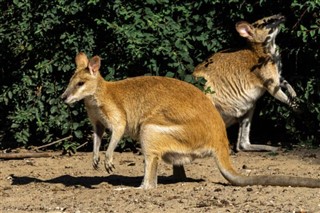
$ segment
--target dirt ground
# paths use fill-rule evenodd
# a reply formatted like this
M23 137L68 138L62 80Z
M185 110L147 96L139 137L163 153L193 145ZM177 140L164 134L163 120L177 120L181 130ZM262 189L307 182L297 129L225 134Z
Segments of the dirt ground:
M78 153L73 156L58 156L43 158L31 158L20 160L10 160L0 161L0 212L48 212L52 213L65 212L76 213L99 212L177 212L181 213L198 212L305 212L320 212L320 189L285 187L270 187L259 186L237 187L231 186L220 174L212 158L199 159L191 164L185 166L188 179L183 182L176 181L171 177L172 171L171 166L161 162L159 169L158 188L146 191L135 188L140 185L143 175L143 158L141 155L130 153L114 153L115 169L113 174L107 174L103 167L99 170L94 170L91 165L92 153ZM277 156L266 153L238 153L232 156L232 160L235 166L241 173L249 175L264 174L272 175L281 174L318 178L320 179L320 150L308 150L301 149L286 152L280 151Z

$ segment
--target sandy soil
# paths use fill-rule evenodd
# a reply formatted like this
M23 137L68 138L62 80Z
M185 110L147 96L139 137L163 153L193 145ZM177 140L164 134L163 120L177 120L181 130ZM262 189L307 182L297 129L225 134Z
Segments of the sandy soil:
M134 188L139 186L143 175L143 157L137 154L129 153L115 153L115 169L113 174L107 174L104 169L94 170L91 165L91 153L78 153L73 156L57 156L46 158L31 158L20 160L12 160L0 161L0 213L13 212L73 212L77 213L94 212L177 212L260 212L320 212L320 189L316 189L285 187L266 187L262 186L236 187L230 185L220 174L212 158L200 159L186 166L188 180L183 182L175 181L171 176L172 171L171 166L161 162L159 169L159 181L158 188L146 191ZM271 155L267 153L239 153L231 157L235 166L241 173L253 175L258 174L266 174L270 175L279 174L320 178L320 150L296 150L287 152L281 152L277 155Z

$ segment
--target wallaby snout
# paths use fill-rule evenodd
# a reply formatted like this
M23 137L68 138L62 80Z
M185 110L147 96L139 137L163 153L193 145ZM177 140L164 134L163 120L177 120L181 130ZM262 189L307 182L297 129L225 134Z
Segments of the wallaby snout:
M67 95L66 91L60 96L62 100L66 103Z
M79 101L67 92L69 91L65 91L61 96L61 98L64 102L65 103L69 105L71 105L76 102Z
M70 99L69 96L70 98L70 93L68 87L61 96L60 96L63 102L69 105L72 103L70 103Z

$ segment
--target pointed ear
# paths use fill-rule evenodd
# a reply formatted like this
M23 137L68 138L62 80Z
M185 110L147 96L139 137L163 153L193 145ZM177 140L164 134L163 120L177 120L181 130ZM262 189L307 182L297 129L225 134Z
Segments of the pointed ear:
M252 27L248 22L243 21L236 23L236 28L237 32L241 35L240 36L250 39L251 39L254 33Z
M78 70L79 68L82 69L88 67L89 60L88 59L85 53L81 52L79 53L78 53L75 59L75 62Z
M90 71L91 75L96 75L99 71L101 64L101 58L98 56L94 56L90 61L88 67Z

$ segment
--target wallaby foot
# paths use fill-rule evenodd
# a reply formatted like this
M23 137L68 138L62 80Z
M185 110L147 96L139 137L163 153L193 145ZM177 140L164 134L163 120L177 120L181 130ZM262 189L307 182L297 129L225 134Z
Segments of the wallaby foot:
M145 169L144 170L145 172L143 180L139 188L147 190L148 189L152 189L157 187L157 183L158 181L157 176L158 160L159 158L155 155L145 155L145 166L144 164Z
M131 187L119 187L112 190L116 191L121 191L131 189ZM139 188L138 187L138 189L139 189Z
M140 189L141 189L145 190L157 188L157 185L156 184L152 184L142 183L144 184L140 185L141 186L137 188Z
M240 146L237 146L235 151L237 152L242 151L264 151L275 152L279 150L279 147L272 146L259 144L251 144L245 143L247 144L240 144Z

